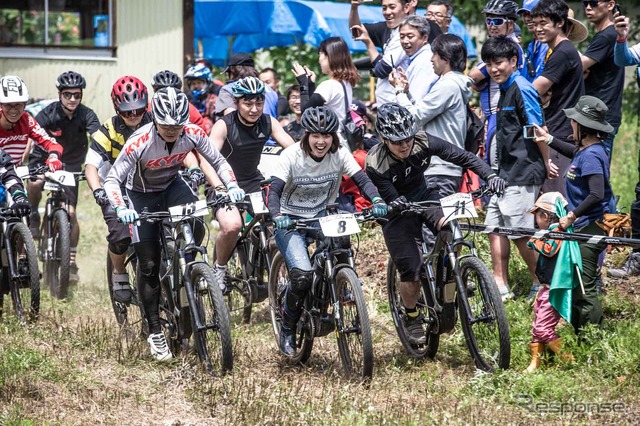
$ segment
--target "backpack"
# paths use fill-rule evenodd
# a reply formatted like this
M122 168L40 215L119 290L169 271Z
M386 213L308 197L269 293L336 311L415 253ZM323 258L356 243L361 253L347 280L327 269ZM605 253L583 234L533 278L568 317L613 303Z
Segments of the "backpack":
M345 118L343 122L343 135L347 142L351 151L354 151L358 146L364 142L364 121L353 111L349 107L346 88L343 82L341 82L342 88L343 86L345 105Z
M472 154L477 154L480 147L483 145L485 136L485 119L478 116L467 103L466 109L467 117L467 123L465 143L465 150L474 153Z

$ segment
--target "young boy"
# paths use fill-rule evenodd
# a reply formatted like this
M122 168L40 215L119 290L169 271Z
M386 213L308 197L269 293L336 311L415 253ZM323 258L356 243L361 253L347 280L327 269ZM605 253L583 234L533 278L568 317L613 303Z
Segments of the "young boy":
M532 140L525 140L523 132L525 127L534 124L544 127L544 120L538 94L531 84L517 70L519 54L518 45L511 39L505 36L495 36L488 39L482 47L481 55L491 78L500 86L500 99L498 105L496 138L498 175L509 183L502 196L494 195L487 206L486 225L512 228L516 227L533 228L533 217L526 215L526 208L533 204L545 179L548 151L547 147L538 148ZM490 246L495 279L504 300L513 297L508 285L508 265L510 253L510 246L508 237L490 234ZM532 290L537 291L538 281L535 275L536 253L527 249L527 239L515 237L513 240L531 272L534 284Z
M556 353L560 353L562 342L555 329L562 315L552 305L549 298L549 292L558 259L562 241L550 239L539 239L531 238L526 245L539 254L536 266L535 273L540 283L540 288L537 294L534 305L534 319L532 331L532 342L529 344L532 358L526 372L534 372L540 365L542 355L546 347ZM558 192L548 192L539 197L535 204L528 212L535 214L535 221L540 229L553 231L558 228L559 217L556 213L556 207L559 201L565 210L568 203L565 198ZM562 356L566 360L572 359L571 355L567 354Z

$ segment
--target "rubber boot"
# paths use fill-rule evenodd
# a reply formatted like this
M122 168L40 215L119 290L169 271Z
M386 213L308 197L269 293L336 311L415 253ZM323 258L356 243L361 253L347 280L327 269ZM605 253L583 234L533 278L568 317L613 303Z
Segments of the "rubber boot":
M541 358L544 352L544 343L540 342L533 342L529 344L532 359L530 365L526 368L525 373L532 373L540 367L541 363Z
M568 362L574 362L575 360L573 355L569 352L563 351L562 344L562 338L558 338L545 344L548 348L557 355L559 355L563 361Z
M283 297L282 318L280 329L280 348L283 353L288 356L295 356L296 348L296 334L297 324L302 312L302 304L311 285L311 271L304 271L298 268L292 268L289 272L291 282Z
M280 348L283 353L288 356L294 356L296 352L296 334L297 324L300 315L292 316L285 307L283 307L280 328Z

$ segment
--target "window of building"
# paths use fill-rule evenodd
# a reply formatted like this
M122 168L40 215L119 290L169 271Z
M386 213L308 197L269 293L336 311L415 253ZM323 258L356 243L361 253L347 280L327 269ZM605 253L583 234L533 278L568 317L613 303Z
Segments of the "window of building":
M107 58L115 56L115 0L1 0L0 5L0 56L9 57L103 57Z

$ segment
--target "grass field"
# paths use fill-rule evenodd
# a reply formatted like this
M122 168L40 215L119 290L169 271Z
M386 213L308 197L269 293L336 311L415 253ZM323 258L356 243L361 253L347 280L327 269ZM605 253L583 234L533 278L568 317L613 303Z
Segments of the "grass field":
M640 296L635 283L605 281L605 325L603 330L589 329L584 344L578 345L571 329L565 326L559 330L577 361L571 364L549 359L545 368L532 376L521 373L529 361L528 348L533 308L521 299L507 304L512 346L511 369L489 375L476 370L466 348L460 328L443 337L436 360L417 361L404 355L387 308L384 275L387 260L379 228L365 232L361 240L358 263L374 332L375 368L373 380L369 387L343 379L335 339L330 335L317 340L307 366L287 366L276 347L265 303L257 307L251 324L233 329L235 363L233 373L222 378L207 376L190 354L165 365L151 361L145 341L128 343L121 339L113 317L105 284L105 227L89 190L82 186L79 209L82 232L79 259L81 281L68 301L55 301L43 290L42 317L36 325L22 326L16 322L9 304L5 302L5 319L0 325L0 425L59 425L119 424L134 425L282 424L341 425L388 424L587 424L636 424L640 415L640 402L637 395L640 384ZM622 129L613 164L614 187L622 196L622 205L629 205L637 176L635 164L638 148L632 125ZM530 282L520 261L514 261L510 271L519 293L526 291ZM488 254L484 237L476 237L485 259ZM623 254L608 257L608 262L621 263Z

